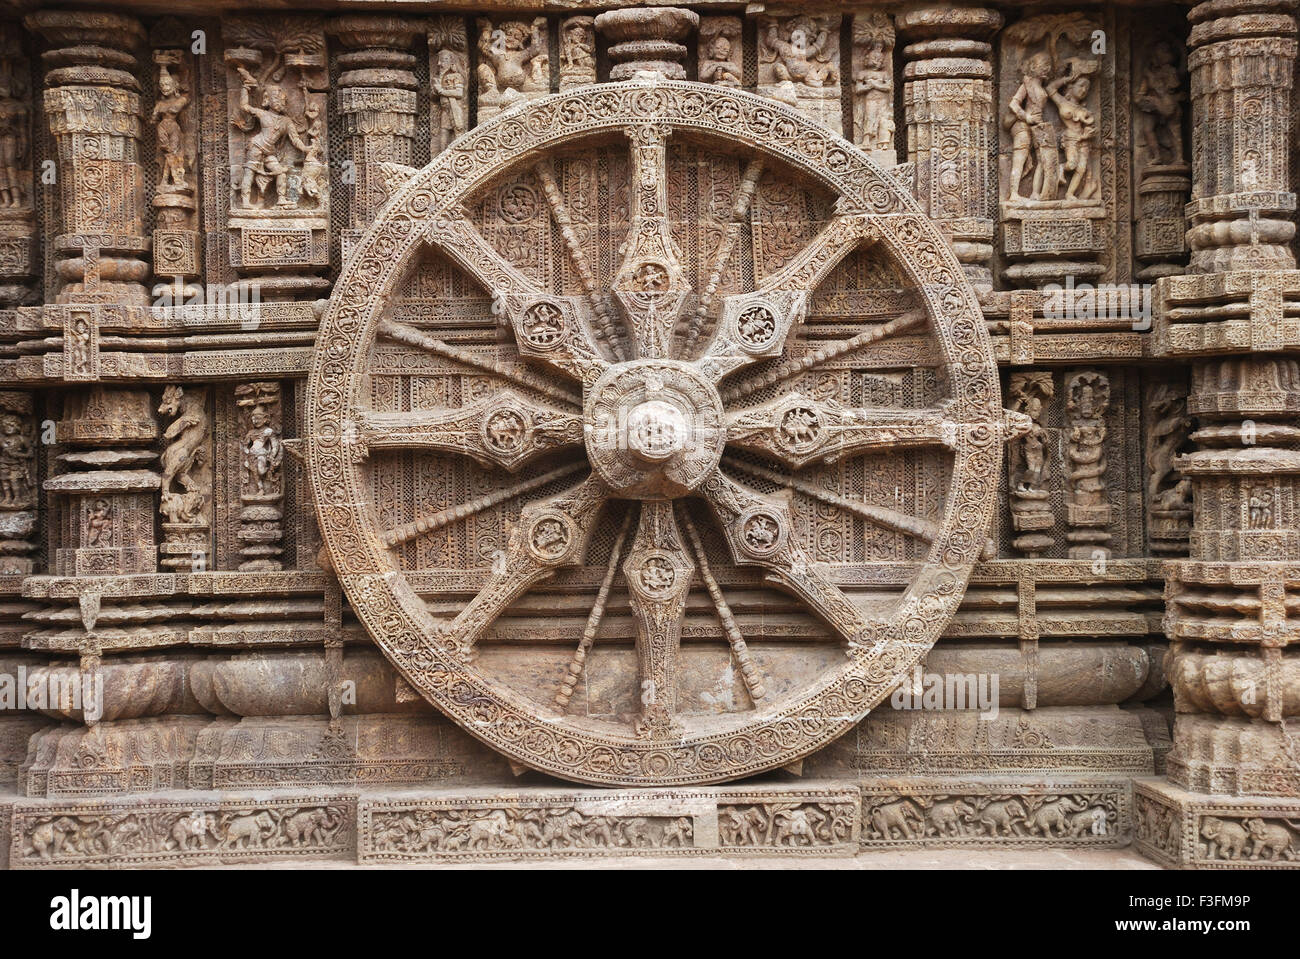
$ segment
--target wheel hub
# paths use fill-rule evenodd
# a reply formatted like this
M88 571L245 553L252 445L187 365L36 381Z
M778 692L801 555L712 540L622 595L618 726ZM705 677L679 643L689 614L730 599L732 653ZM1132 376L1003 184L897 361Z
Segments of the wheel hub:
M674 498L687 494L708 476L720 459L725 441L722 402L716 389L696 368L684 363L665 360L641 360L614 365L592 386L586 406L585 440L590 462L616 495L627 498L648 499Z

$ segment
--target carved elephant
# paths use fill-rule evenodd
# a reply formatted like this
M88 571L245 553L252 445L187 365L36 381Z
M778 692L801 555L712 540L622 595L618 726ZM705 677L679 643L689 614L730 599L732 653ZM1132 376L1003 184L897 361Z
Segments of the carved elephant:
M342 810L317 807L310 809L298 811L284 820L284 828L286 836L292 845L306 845L313 842L324 842L342 822Z
M262 846L265 839L276 830L276 822L267 811L262 811L233 818L227 828L222 848L246 848Z
M213 813L196 813L180 817L171 827L170 837L165 844L167 848L172 848L173 842L178 850L208 849L208 836L212 837L214 843L218 841L217 820Z
M975 808L964 799L936 801L929 811L929 825L937 836L962 836L966 834L966 824L975 814Z
M882 839L904 838L908 839L924 837L924 818L915 804L908 799L902 799L873 808L870 812L870 822ZM893 835L894 830L898 830L899 838Z
M504 810L496 809L486 816L468 823L467 846L470 850L499 847L520 846L520 840L514 832L509 818Z
M1286 825L1266 821L1260 817L1244 820L1244 825L1250 835L1251 847L1249 855L1251 859L1259 859L1263 853L1263 859L1272 860L1279 858L1294 860L1298 857L1293 844L1292 834Z
M817 843L816 829L825 821L825 816L814 809L794 809L777 811L774 817L776 827L775 844L779 846L787 844L796 845L801 843L811 846Z
M987 827L991 835L1013 835L1017 824L1025 821L1027 815L1024 807L1020 801L1013 798L992 801L978 811L976 821L981 825Z
M1107 833L1107 817L1105 809L1099 806L1095 806L1071 814L1067 817L1069 824L1068 836L1078 837L1088 834L1101 836Z
M30 840L33 850L41 859L48 860L61 852L66 839L77 830L78 825L74 819L64 816L36 826L32 831Z
M585 821L583 816L578 812L571 810L569 812L550 818L543 826L543 841L542 845L551 848L563 848L581 845L582 839L582 831Z
M1241 857L1249 836L1247 830L1239 823L1210 816L1206 816L1202 819L1201 836L1207 840L1206 858L1237 859Z
M1065 836L1069 833L1070 827L1068 812L1078 812L1080 807L1063 798L1058 797L1047 800L1026 817L1026 825L1030 834L1040 834L1049 838Z

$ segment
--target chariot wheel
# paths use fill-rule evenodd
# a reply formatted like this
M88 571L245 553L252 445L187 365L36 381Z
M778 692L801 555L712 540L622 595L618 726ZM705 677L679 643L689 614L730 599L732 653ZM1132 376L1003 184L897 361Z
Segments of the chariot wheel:
M955 610L987 539L1003 442L1013 428L1001 407L997 370L977 299L945 241L895 180L846 141L779 104L747 93L686 82L632 80L583 88L518 105L460 138L421 171L397 171L391 200L348 257L322 324L309 385L307 459L324 542L351 607L400 674L442 712L512 761L571 780L614 786L722 782L792 763L844 733L891 692L932 645ZM446 308L448 290L497 320L497 329Z

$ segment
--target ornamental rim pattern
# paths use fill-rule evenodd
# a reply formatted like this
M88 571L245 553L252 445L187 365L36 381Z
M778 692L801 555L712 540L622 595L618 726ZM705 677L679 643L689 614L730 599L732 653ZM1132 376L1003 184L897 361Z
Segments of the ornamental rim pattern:
M437 708L487 745L522 764L569 780L599 785L671 786L719 783L791 764L848 731L882 700L929 650L955 611L982 550L994 507L1002 444L1009 436L991 342L973 290L945 239L898 183L853 145L787 107L742 91L656 78L584 87L519 104L462 136L398 188L344 263L322 322L309 381L306 441L308 474L327 551L356 615L397 670ZM425 241L444 227L455 207L507 167L584 137L651 127L688 129L779 160L840 196L836 211L853 229L870 231L920 294L949 388L946 415L958 426L941 526L889 621L872 620L869 637L812 686L752 713L731 714L717 721L714 730L665 740L612 736L591 719L544 712L539 705L462 663L379 537L360 465L349 448L350 414L385 305Z

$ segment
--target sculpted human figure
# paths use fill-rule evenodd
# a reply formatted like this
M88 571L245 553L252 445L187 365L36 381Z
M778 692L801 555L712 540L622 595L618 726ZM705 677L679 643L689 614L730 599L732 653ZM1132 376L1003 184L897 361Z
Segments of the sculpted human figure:
M1091 83L1078 61L1072 60L1066 74L1052 81L1046 89L1056 106L1063 126L1060 136L1061 147L1064 153L1064 171L1072 174L1065 192L1068 199L1091 199L1097 187L1090 169L1092 145L1097 135L1096 119L1093 113L1084 105Z
M1008 105L1008 114L1004 120L1012 135L1012 162L1009 180L1008 199L1015 200L1020 197L1020 186L1024 175L1037 159L1030 199L1055 200L1057 188L1058 147L1055 125L1043 115L1050 96L1044 82L1051 72L1051 61L1045 53L1038 52L1025 61L1021 83Z
M442 153L453 140L467 129L467 115L465 102L466 88L466 78L462 70L459 53L444 47L437 54L434 74L431 78L432 93L437 97L438 109L438 140L437 151Z
M494 29L488 19L480 20L480 34L478 46L482 61L479 67L480 83L486 91L498 93L502 102L509 102L519 97L532 76L535 61L546 56L547 44L539 23L535 22L532 26L518 21L509 21Z
M4 414L0 419L0 504L11 507L25 508L31 505L31 465L34 461L35 454L24 432L22 418L14 414Z
M854 90L857 95L858 127L862 145L871 149L888 150L893 148L895 125L893 117L892 86L892 77L885 68L885 56L883 48L879 43L872 43L864 52L863 68L854 75Z
M16 207L23 204L24 198L21 171L27 160L30 145L28 137L28 105L14 95L10 71L7 64L0 71L0 207Z
M815 89L838 82L838 71L826 60L830 37L828 29L807 16L797 16L793 21L788 40L782 38L778 23L771 22L764 37L764 44L775 60L774 71L779 82L796 82Z
M160 164L159 191L187 189L183 134L178 117L190 104L190 96L181 89L178 81L170 72L166 63L161 63L159 67L158 87L160 96L154 107L152 117L156 125L156 135Z
M567 22L561 41L561 71L567 74L594 76L596 67L595 58L594 36L590 31L588 24L577 18Z
M270 411L264 406L259 404L252 407L249 412L250 429L245 433L243 444L243 467L245 475L244 490L260 495L272 495L279 492L279 472L283 457L283 444L271 422Z
M1173 51L1168 43L1158 43L1150 50L1148 65L1139 78L1133 99L1137 112L1138 142L1149 163L1156 164L1163 162L1176 165L1183 163L1182 122L1182 86Z
M706 52L707 56L699 67L699 81L732 88L739 88L742 84L741 76L732 61L732 40L727 36L720 33L709 42Z
M253 188L255 183L259 194L264 195L267 186L273 181L275 185L277 207L291 207L295 205L288 192L288 177L293 165L282 155L285 139L305 155L311 147L300 135L292 119L287 114L287 95L280 86L271 86L265 90L262 107L253 106L250 100L251 91L259 86L259 82L244 67L238 67L243 80L239 104L241 112L258 124L258 132L249 139L239 188L243 208L253 208Z

